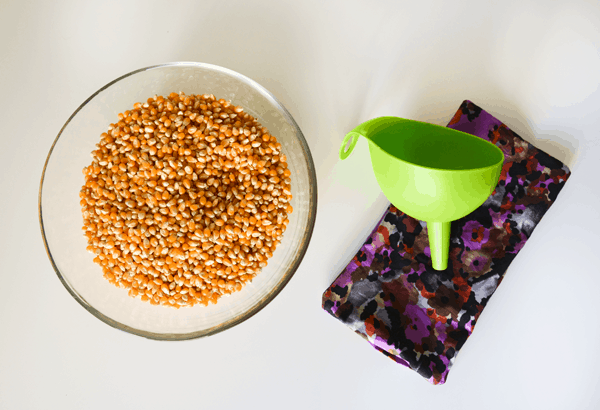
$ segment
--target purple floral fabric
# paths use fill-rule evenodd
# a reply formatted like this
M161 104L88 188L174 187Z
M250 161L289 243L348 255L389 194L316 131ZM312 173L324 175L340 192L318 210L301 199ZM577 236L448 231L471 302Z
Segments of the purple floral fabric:
M452 223L449 265L445 272L432 269L426 224L405 214L391 205L376 228L349 264L324 293L322 301L323 308L367 340L371 345L397 362L414 370L434 384L443 384L458 353L472 332L481 313L503 278L509 266L553 202L569 177L570 171L564 164L528 143L491 115L469 101L464 101L448 126L490 141L503 151L505 159L500 179L496 189L481 207L465 217Z

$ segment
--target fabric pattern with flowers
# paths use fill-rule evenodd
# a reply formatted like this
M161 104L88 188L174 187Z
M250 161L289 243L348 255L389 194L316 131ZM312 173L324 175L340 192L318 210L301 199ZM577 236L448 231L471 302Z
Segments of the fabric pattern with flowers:
M555 200L570 175L569 169L561 162L528 143L491 115L469 101L464 101L448 126L477 136L495 144L504 152L505 159L498 185L484 204L467 216L452 223L449 265L445 271L435 271L431 265L426 223L416 220L390 205L384 217L352 260L323 295L322 305L325 310L367 340L371 345L397 362L416 371L433 384L443 384L458 353L470 335L485 306L501 282L510 264L522 248L543 216Z

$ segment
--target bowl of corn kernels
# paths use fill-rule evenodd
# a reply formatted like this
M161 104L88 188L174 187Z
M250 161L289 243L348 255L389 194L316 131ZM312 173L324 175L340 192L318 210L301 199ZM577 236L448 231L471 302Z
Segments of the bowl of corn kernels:
M283 289L298 268L310 241L316 216L316 175L310 151L302 132L288 111L272 94L256 82L229 69L203 63L171 63L136 70L109 83L86 100L65 123L50 149L41 179L39 199L39 215L42 234L50 262L65 288L85 309L110 326L150 339L181 340L211 335L243 322L264 307Z

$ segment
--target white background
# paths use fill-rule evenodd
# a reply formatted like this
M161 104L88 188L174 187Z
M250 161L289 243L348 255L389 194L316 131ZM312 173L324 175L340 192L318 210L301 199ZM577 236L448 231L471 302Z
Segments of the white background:
M364 408L449 409L600 409L600 324L598 304L600 291L600 30L599 1L304 1L46 1L0 0L0 365L0 409L218 408L303 409ZM53 139L72 112L95 91L117 77L141 67L171 61L199 61L228 67L258 81L280 99L299 123L312 151L318 175L318 214L312 242L300 268L282 293L255 317L216 336L184 342L156 342L118 331L91 316L67 293L53 271L44 250L37 217L37 196L43 164ZM352 158L339 163L336 153L345 133L364 120L381 115L393 115L445 125L465 98L494 114L524 138L566 163L574 174L513 264L457 359L445 386L432 386L414 372L395 364L321 309L321 295L357 250L387 205L371 172L365 143L359 143Z

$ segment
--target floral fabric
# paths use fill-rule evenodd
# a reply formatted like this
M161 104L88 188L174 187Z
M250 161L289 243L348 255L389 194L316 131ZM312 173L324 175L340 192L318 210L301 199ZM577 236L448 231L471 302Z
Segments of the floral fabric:
M426 223L412 218L391 205L376 228L345 269L325 292L322 301L323 308L367 340L371 345L397 362L415 370L433 384L443 384L458 353L470 335L485 306L501 282L511 262L521 250L536 226L555 200L571 173L564 164L528 143L491 115L469 101L464 101L448 126L490 141L503 151L505 158L499 182L495 190L482 206L467 216L452 223L449 265L445 271L435 271L431 265Z

